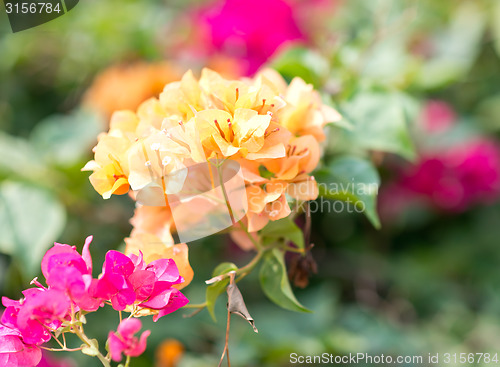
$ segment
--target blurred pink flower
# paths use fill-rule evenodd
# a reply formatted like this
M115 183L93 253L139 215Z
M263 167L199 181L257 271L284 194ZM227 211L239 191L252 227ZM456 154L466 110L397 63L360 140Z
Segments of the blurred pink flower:
M438 100L429 100L424 106L422 113L421 119L423 124L424 129L428 132L433 133L439 133L449 129L455 122L457 117L453 109L446 102Z
M37 367L77 367L75 362L72 359L66 358L57 359L52 357L52 356L49 352L43 351L41 360L37 365Z
M42 357L41 349L35 346L25 344L22 339L21 334L18 330L13 329L0 324L0 365L4 367L30 367L38 365Z
M122 360L122 353L127 356L136 357L140 355L145 351L147 338L150 334L149 330L142 333L140 339L134 336L141 328L142 324L140 320L135 318L130 318L122 321L118 327L117 332L110 332L108 338L109 348L113 361L118 362Z
M246 74L251 75L276 52L279 47L289 41L302 41L306 38L297 24L293 7L285 0L256 0L252 1L242 0L219 0L201 12L197 24L206 30L206 42L211 45L214 51L219 52L240 60L246 64Z
M483 138L462 143L447 149L431 153L423 153L419 161L415 164L404 169L397 181L385 187L380 196L380 210L382 216L392 217L412 203L417 203L421 198L425 198L427 202L440 209L453 212L463 212L471 206L480 203L488 203L500 197L500 146L495 142Z

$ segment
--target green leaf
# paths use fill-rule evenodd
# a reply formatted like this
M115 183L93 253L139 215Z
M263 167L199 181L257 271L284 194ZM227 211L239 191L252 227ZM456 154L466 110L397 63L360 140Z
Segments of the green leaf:
M402 96L396 93L364 92L358 94L351 100L342 106L341 112L354 126L353 130L342 130L340 133L344 135L338 140L346 150L352 149L352 147L392 153L398 154L409 160L413 160L415 156L414 146L409 133L406 116L406 102Z
M492 26L493 38L497 54L500 56L500 2L497 1L494 8L491 20L492 22Z
M260 165L258 168L259 172L259 175L264 178L268 179L275 178L275 174L269 171L264 165Z
M90 339L91 345L89 346L85 345L87 344L82 344L81 347L82 348L81 352L86 355L91 356L95 356L99 355L98 345L98 341L96 339L92 339L91 341Z
M206 297L207 309L215 322L216 320L214 310L216 301L220 294L222 294L226 289L229 282L229 277L208 286L206 290ZM227 273L238 269L236 265L228 262L225 262L218 265L213 272L213 277Z
M29 276L33 276L39 268L41 259L46 251L60 235L65 225L66 215L63 205L49 192L43 189L23 183L11 182L5 182L0 185L0 251L11 255L18 259L26 268Z
M463 77L466 72L470 69L477 57L480 50L482 37L484 32L486 21L484 14L479 5L471 1L466 1L456 6L450 23L446 29L434 36L431 46L433 50L433 57L424 64L421 68L417 78L418 87L423 88L432 89L442 87Z
M85 159L88 155L92 147L96 142L96 137L102 130L104 125L98 115L84 110L79 110L68 116L59 115L51 116L37 124L31 135L31 139L33 143L43 155L44 159L48 162L53 162L58 165L65 166L76 164Z
M0 132L0 172L19 177L35 182L42 180L44 180L47 175L47 167L40 161L38 152L24 139L11 136L7 134Z
M376 228L380 228L380 223L376 209L376 202L380 180L379 175L376 169L370 161L356 157L350 156L342 156L330 162L325 169L321 170L314 175L319 185L320 196L330 199L351 202L363 211L367 217Z
M58 328L54 334L55 338L59 338L59 336L63 333L70 332L72 327L70 326L65 326L67 327L62 327Z
M296 300L289 282L284 260L284 252L278 249L273 249L265 255L263 263L261 267L259 276L261 285L264 292L269 299L281 307L292 311L305 312L311 312Z
M354 128L353 124L344 117L346 116L342 116L342 118L338 121L332 122L327 125L330 126L335 126L340 128L349 130L353 130ZM338 106L335 104L331 95L326 93L322 93L321 96L323 103L337 110L338 110Z
M281 239L288 240L292 242L297 246L302 249L304 249L304 239L302 231L290 218L285 218L275 221L271 221L264 227L260 233L263 239L263 243L271 243L276 242Z
M279 54L271 63L271 67L276 70L287 79L290 80L296 77L300 77L306 82L312 84L316 87L320 86L327 75L328 75L329 69L328 61L318 53L309 49L302 47L292 47Z

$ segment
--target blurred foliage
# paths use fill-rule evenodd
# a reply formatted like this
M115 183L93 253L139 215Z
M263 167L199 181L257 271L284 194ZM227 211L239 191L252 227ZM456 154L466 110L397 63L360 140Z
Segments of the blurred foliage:
M314 213L312 230L313 254L320 269L307 289L291 294L282 253L271 253L260 269L261 291L257 274L252 274L239 285L259 329L258 336L241 320L232 323L230 348L234 366L289 366L289 353L307 354L364 352L373 354L420 355L436 352L497 352L500 341L500 283L498 238L500 234L500 203L474 207L459 215L415 208L379 230L375 192L352 194L349 189L334 193L322 192L321 200L362 200L366 216L346 213ZM97 72L111 64L138 59L175 59L176 54L165 47L174 31L171 24L195 2L84 0L69 14L32 30L12 34L2 9L0 16L0 264L0 294L18 299L20 289L37 274L40 257L54 240L80 246L87 235L94 234L93 258L102 259L109 248L119 248L129 232L133 203L126 196L105 201L95 192L80 169L89 158L98 133L107 128L100 116L78 108L80 98ZM423 101L434 98L445 100L459 113L460 126L436 145L479 132L497 139L500 128L500 2L496 0L373 0L350 0L339 3L334 17L324 24L313 45L289 47L268 62L289 80L298 75L319 89L327 102L341 111L345 119L330 128L325 159L315 178L321 183L384 185L390 173L380 160L397 154L409 161L418 157L414 140L430 144L425 136L418 137L415 127ZM210 310L188 319L173 314L154 325L149 321L145 326L153 329L147 353L136 361L136 365L152 366L155 347L168 338L177 338L187 349L178 366L188 367L215 365L223 348L225 308L220 286L204 289L204 280L246 263L249 258L222 235L191 244L190 260L196 276L186 293L193 303L201 302L206 291ZM104 313L89 321L89 333L101 340L118 324ZM302 247L294 222L274 222L286 229L290 240ZM311 309L313 313L293 314L270 303L263 293L287 309ZM79 365L91 366L92 359L80 355ZM274 240L272 225L262 234ZM236 265L227 262L214 270L216 263L233 260ZM209 314L220 321L215 324Z

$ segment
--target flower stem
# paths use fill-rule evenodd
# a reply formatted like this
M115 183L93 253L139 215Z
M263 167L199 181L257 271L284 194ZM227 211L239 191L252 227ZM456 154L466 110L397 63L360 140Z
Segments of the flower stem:
M78 327L74 329L75 334L88 346L92 348L93 344L89 338L84 334L83 329L84 328ZM97 353L96 357L100 360L104 367L111 367L109 360L97 349Z
M81 346L80 348L64 348L60 349L56 348L52 348L40 346L40 348L48 351L55 352L69 352L80 351L82 350Z
M255 257L246 265L236 270L236 275L240 275L236 281L240 280L250 273L256 266L260 261L265 251L263 250L259 250L261 251L258 251Z
M196 304L188 304L182 307L185 308L203 308L207 306L207 304L205 301L204 303Z

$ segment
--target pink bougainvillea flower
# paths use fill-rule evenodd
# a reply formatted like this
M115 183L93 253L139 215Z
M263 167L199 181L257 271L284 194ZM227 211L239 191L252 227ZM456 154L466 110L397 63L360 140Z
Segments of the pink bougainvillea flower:
M421 120L423 124L423 128L428 132L433 133L438 133L443 132L447 130L452 127L455 122L457 118L455 111L451 107L450 105L443 101L437 100L429 100L424 106L421 117Z
M6 308L3 313L1 319L1 323L8 326L12 328L17 328L17 316L22 304L20 300L12 300L6 297L2 297L2 303Z
M91 273L92 269L92 264L88 248L89 248L92 239L91 235L86 241L83 252L87 253L87 260L84 259L83 256L78 253L75 246L71 246L64 244L55 243L54 247L48 250L44 256L41 264L42 272L46 279L50 278L50 274L54 268L65 267L75 267L80 273L85 274Z
M160 282L155 285L155 288L147 301L139 304L139 306L150 309L160 311L153 316L153 321L157 321L162 317L175 311L189 303L189 301L178 289L169 287L165 284L161 284L164 282Z
M137 255L133 254L129 257L117 251L109 251L106 256L102 274L97 281L95 296L99 298L109 299L116 310L124 310L129 306L136 304L140 307L155 310L157 320L158 310L164 315L174 311L188 302L183 295L171 286L182 283L184 281L173 259L159 259L146 264L141 253Z
M50 336L46 339L47 332L47 328L54 330L61 326L63 320L69 314L71 305L68 297L63 292L56 289L49 289L30 293L25 299L22 306L19 311L17 318L17 326L23 335L23 339L26 343L38 345L49 340Z
M89 292L93 282L92 277L92 261L89 248L93 238L94 237L90 236L86 239L81 255L77 252L75 247L64 244L56 243L45 255L42 260L42 272L46 279L47 283L50 287L64 291L72 300L77 306L87 311L94 311L100 307L102 300L92 297Z
M388 219L397 214L397 208L403 209L412 203L429 204L436 208L450 212L462 212L472 205L480 203L488 203L500 197L500 148L497 143L486 139L478 139L464 142L458 145L432 152L423 153L420 159L416 164L406 168L397 180L382 191L380 203L381 212L386 214ZM388 209L389 205L392 209Z
M164 282L170 285L182 283L184 280L180 275L176 264L173 259L158 259L146 265L145 269L154 273L157 282Z
M35 346L26 344L23 341L21 334L18 330L10 328L0 324L0 365L4 367L30 367L39 365L39 363L42 357L41 349Z
M239 0L223 0L215 2L211 7L201 12L201 16L196 21L201 28L207 30L205 42L213 46L214 51L219 52L240 60L247 66L245 71L248 75L252 74L276 52L279 47L290 41L302 41L306 38L297 25L293 9L286 0L257 0L253 1ZM271 32L269 25L273 25Z
M426 156L406 173L402 180L402 185L414 192L427 196L439 208L455 211L463 211L470 205L481 202L486 202L495 198L500 194L500 147L495 143L484 139L460 144L445 151Z
M2 316L2 324L16 329L20 332L25 343L35 345L40 345L50 340L49 329L57 329L61 324L63 319L68 315L70 308L70 301L64 292L54 289L31 288L23 291L24 298L19 301L14 301L7 298L2 298L2 302L7 308Z
M140 355L145 351L147 339L150 334L149 330L143 332L139 339L134 336L142 327L141 321L135 318L130 318L122 321L118 327L117 332L110 332L108 336L108 340L111 357L114 361L118 362L122 360L122 354L127 356L136 357Z
M125 255L117 251L108 251L103 266L103 272L97 282L93 297L110 300L114 309L119 310L125 310L128 305L132 305L136 299L136 295L133 287L127 278L134 272L135 266L131 259Z
M37 367L77 367L77 366L73 360L69 358L54 358L51 353L47 352L48 351L43 351L42 354L42 358L40 362L38 363Z
M136 300L140 302L138 306L143 308L152 310L155 315L153 319L156 321L163 316L175 311L189 302L187 298L177 289L171 287L184 281L180 274L174 259L161 259L155 260L148 264L143 263L141 252L140 256L134 255L130 255L135 264L140 264L128 279L132 285L136 294Z

